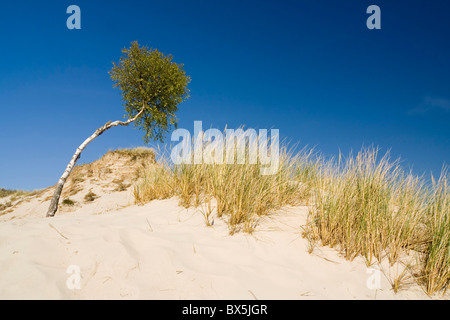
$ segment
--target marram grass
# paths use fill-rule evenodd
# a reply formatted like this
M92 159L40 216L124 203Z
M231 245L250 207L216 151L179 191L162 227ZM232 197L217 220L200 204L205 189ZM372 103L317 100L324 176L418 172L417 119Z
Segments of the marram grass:
M411 269L418 281L424 284L425 291L429 294L447 289L449 284L450 264L450 234L449 211L450 195L448 185L448 175L444 171L439 181L430 187L425 184L423 178L403 171L397 161L391 161L387 154L378 160L378 149L364 149L355 156L350 155L345 161L328 161L320 167L315 184L314 201L305 234L312 247L317 244L326 245L339 249L348 260L362 255L370 266L375 260L380 261L387 256L391 264L398 262L402 253L416 252L423 262Z
M448 289L450 281L450 188L448 184L448 175L446 170L444 170L437 184L433 180L433 188L427 200L426 208L427 218L427 228L428 246L425 252L425 256L423 264L423 279L427 292L431 294L436 291Z
M358 256L364 257L368 265L387 257L392 265L399 261L403 253L417 254L419 263L409 270L428 294L447 291L450 280L450 189L448 185L448 173L444 169L439 181L427 184L424 178L403 171L398 161L392 161L387 154L380 157L377 148L363 148L356 156L351 154L345 159L341 154L338 159L326 160L321 156L305 149L294 155L282 147L280 151L280 168L274 175L260 175L261 163L251 164L247 161L242 164L199 164L161 165L147 168L144 177L134 184L134 192L137 203L177 196L182 206L189 207L200 207L204 213L206 225L210 225L211 199L215 200L215 213L228 223L230 234L240 231L253 233L259 218L287 205L306 204L310 207L308 221L303 233L311 248L317 245L328 245L339 250L350 260Z

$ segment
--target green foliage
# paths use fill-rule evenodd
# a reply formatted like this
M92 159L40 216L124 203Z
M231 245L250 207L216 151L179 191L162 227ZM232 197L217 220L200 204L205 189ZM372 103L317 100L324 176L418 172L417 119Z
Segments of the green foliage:
M173 57L170 55L165 55L156 49L150 49L144 46L140 47L136 41L132 43L130 48L122 50L123 56L118 64L113 62L114 66L110 72L111 77L114 82L114 87L119 87L122 93L125 109L129 118L134 118L144 107L144 113L136 120L135 125L145 131L144 141L147 143L151 140L163 140L164 133L168 131L172 126L176 126L177 121L175 113L178 109L177 105L188 98L188 92L187 85L190 81L190 77L185 74L182 64L178 64L172 61Z

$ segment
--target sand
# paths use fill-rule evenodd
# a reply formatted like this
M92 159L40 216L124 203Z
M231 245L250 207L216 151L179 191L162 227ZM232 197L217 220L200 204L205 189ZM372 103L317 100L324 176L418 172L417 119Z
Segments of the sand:
M302 237L302 228L305 224L308 211L307 207L286 208L261 219L254 234L238 233L230 236L228 227L223 219L215 217L213 227L207 227L200 209L179 207L177 199L155 200L145 205L134 205L132 188L122 174L131 177L139 163L109 154L100 160L76 170L74 176L83 173L83 179L74 179L65 186L65 196L75 201L75 206L62 206L54 218L44 218L52 192L51 188L24 199L12 201L12 206L0 214L0 299L249 299L290 299L449 299L438 295L429 298L414 281L398 293L393 293L391 280L401 274L401 268L389 266L385 263L368 267L361 257L349 262L341 257L335 249L317 246L310 254L307 240ZM84 201L85 194L92 191L98 196L92 201ZM128 188L117 189L118 179ZM5 203L11 200L7 197L0 200ZM103 168L113 168L105 173Z
M307 207L289 208L263 220L253 235L241 234L229 235L228 228L223 220L215 218L213 227L206 227L202 214L198 210L180 208L176 199L154 201L144 206L133 205L101 214L81 208L73 212L52 218L32 217L18 218L0 223L0 299L260 299L425 299L429 298L415 285L397 294L393 292L386 276L380 271L380 288L374 288L370 277L375 275L374 270L368 269L362 259L347 261L340 257L335 250L327 248L316 249L312 254L308 254L307 241L301 237L301 225L305 223Z

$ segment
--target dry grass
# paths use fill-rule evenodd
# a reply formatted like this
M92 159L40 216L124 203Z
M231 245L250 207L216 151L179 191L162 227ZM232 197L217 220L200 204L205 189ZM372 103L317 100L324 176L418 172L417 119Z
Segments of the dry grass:
M10 200L13 201L14 201L21 198L32 196L39 193L41 190L28 191L20 190L12 190L1 188L0 189L0 198L5 198L3 197L11 196Z
M87 202L91 202L98 198L98 197L94 192L90 191L84 196L84 201Z
M433 181L433 188L426 204L427 222L427 229L428 245L425 251L422 273L424 283L429 294L441 290L447 290L450 282L450 188L448 182L448 174L444 169L438 182Z
M129 158L133 161L140 159L144 159L147 160L149 159L154 162L155 158L155 152L153 149L144 147L137 147L139 148L127 149L119 149L112 151L109 152L117 154L120 156L128 157Z
M392 265L400 260L401 255L406 252L414 252L425 261L409 269L420 282L424 283L428 294L447 289L449 283L450 261L449 253L450 247L449 209L450 197L446 173L430 188L425 183L423 178L403 171L397 161L391 161L387 154L378 160L378 150L372 148L364 149L355 156L350 155L346 161L331 161L323 163L318 172L314 187L315 192L314 201L305 234L312 247L317 244L326 245L339 249L348 260L362 255L370 266L375 260L381 261L386 255ZM394 289L402 286L397 282L406 277L402 276L394 284Z
M76 174L74 174L69 178L70 180L73 184L77 184L85 181L85 179L84 179L82 174L80 173Z
M65 198L61 203L62 205L67 206L74 206L76 202L72 200L69 198Z
M73 184L70 184L68 188L67 188L63 191L63 195L67 197L73 196L77 194L84 189L83 188L81 185L75 183L71 183Z
M0 198L2 198L8 196L17 192L17 190L12 190L1 188L0 189Z
M163 165L159 166L155 165L147 168L143 171L142 176L133 186L133 194L135 198L136 203L142 204L150 201L156 199L164 199L172 197L175 194L174 189L175 188L173 175L169 168L168 168Z
M214 223L214 219L212 218L214 210L214 206L211 203L211 199L208 200L208 201L203 204L202 205L200 210L203 216L205 221L205 225L209 227L213 225Z
M125 191L132 185L124 183L124 179L123 178L121 179L116 179L111 182L117 186L112 190L118 192Z
M397 162L390 162L387 155L377 162L377 151L373 149L368 149L360 152L356 157L350 156L345 163L328 163L321 170L315 186L315 204L313 208L313 213L310 217L310 238L320 240L323 245L338 246L342 248L346 258L351 259L359 255L363 255L369 265L373 263L373 258L380 260L387 252L392 262L397 260L400 248L409 248L424 240L420 231L423 227L424 209L424 200L421 193L422 187L419 180L410 175L404 177Z
M207 226L213 223L213 213L228 223L230 234L240 231L253 232L260 218L286 205L309 204L308 224L304 228L303 236L308 240L310 253L318 245L326 245L339 249L348 260L362 255L370 265L387 257L392 265L403 262L402 257L407 253L415 257L417 262L392 280L392 287L396 291L403 287L405 282L413 278L420 283L428 294L443 292L449 287L450 277L450 196L447 171L443 171L441 178L430 185L421 177L403 171L398 160L392 161L387 154L379 158L378 149L370 148L363 149L355 156L351 154L345 159L341 156L337 159L327 160L311 150L303 150L295 155L281 147L279 171L272 175L260 175L261 163L252 164L247 160L242 164L182 164L173 166L157 165L147 168L143 176L134 186L134 195L138 203L177 196L182 206L200 207ZM210 205L213 198L216 206Z
M300 184L298 177L301 175L308 176L307 172L314 165L309 163L310 153L303 152L294 157L283 147L280 152L279 169L274 175L261 175L261 162L250 163L248 154L242 164L181 164L170 167L166 165L150 167L143 173L144 178L140 179L134 186L134 193L136 202L141 203L152 200L178 196L181 205L185 207L203 207L204 211L209 213L206 219L209 221L213 208L208 208L204 205L214 198L217 204L214 208L217 216L225 218L229 226L230 234L242 230L249 232L253 231L259 218L286 205L295 205L301 202L306 202L310 195L310 188L305 184Z
M296 205L306 197L305 191L298 187L298 184L293 181L296 167L295 161L286 154L282 152L279 171L273 175L260 175L260 164L251 164L247 161L243 164L217 164L181 165L176 167L175 176L177 180L179 195L183 204L188 207L191 203L196 206L211 196L217 201L216 210L218 217L225 217L230 229L231 234L241 230L252 233L259 217L267 215L274 210L286 205Z
M9 199L3 203L0 203L0 215L3 215L12 212L14 207L21 203L30 199L30 197L41 194L43 190L26 191L20 190L10 190L1 188L0 191L0 198L9 197Z
M0 213L1 213L9 208L11 208L13 205L11 201L7 201L6 203L0 204Z

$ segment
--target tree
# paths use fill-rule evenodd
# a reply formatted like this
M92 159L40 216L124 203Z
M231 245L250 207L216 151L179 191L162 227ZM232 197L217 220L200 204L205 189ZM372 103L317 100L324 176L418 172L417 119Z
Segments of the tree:
M144 140L145 144L152 140L158 140L162 142L164 135L172 126L176 126L177 120L175 115L179 104L188 98L188 91L187 86L190 81L190 77L186 75L182 64L178 64L172 61L173 57L169 55L165 55L156 49L150 49L144 46L140 47L137 42L132 42L131 48L122 50L123 55L118 64L113 62L113 67L109 74L114 82L114 87L118 87L121 91L128 120L109 122L99 128L78 147L57 184L46 217L53 217L57 211L60 196L65 183L85 147L97 137L110 128L117 126L126 126L132 123L145 132Z

